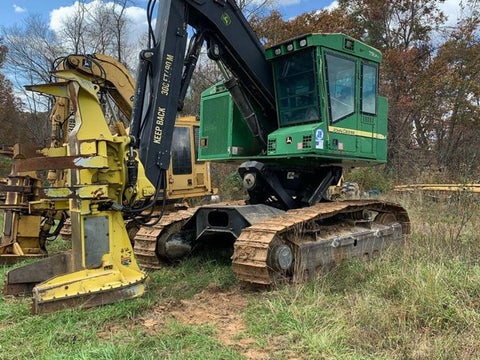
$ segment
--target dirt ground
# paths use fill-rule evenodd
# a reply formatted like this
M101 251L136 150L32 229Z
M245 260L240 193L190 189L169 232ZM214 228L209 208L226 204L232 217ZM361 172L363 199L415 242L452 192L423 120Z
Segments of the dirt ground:
M158 306L145 318L141 319L145 332L149 334L155 333L161 326L160 325L173 318L185 324L192 325L211 325L215 330L216 336L218 340L242 353L249 359L256 360L269 358L268 354L254 347L255 340L244 335L246 328L244 317L245 310L247 307L247 301L241 289L236 288L232 290L226 291L221 290L217 285L211 284L207 288L190 299L182 300L178 303L174 303Z

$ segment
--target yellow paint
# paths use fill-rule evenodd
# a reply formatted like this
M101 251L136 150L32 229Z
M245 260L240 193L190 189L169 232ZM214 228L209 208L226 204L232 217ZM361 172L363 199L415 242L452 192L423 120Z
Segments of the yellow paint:
M68 209L72 219L72 246L69 273L56 276L36 286L33 291L35 305L34 309L41 311L41 305L45 303L58 302L58 308L63 307L62 301L77 297L88 299L92 294L118 290L117 297L109 301L142 296L148 282L148 276L139 269L125 226L122 213L114 210L104 211L105 207L99 206L108 202L122 203L125 188L126 174L125 160L130 140L123 129L118 132L124 136L113 135L107 125L97 96L98 86L91 83L88 78L68 71L56 72L57 77L66 80L49 86L35 88L36 91L45 91L56 96L68 97L75 111L75 127L69 135L67 147L44 150L46 156L72 156L76 165L84 168L70 170L65 183L70 187L53 187L45 190L50 200L31 202L32 208L39 209ZM101 256L101 266L94 269L87 269L85 265L86 249L85 221L87 217L108 217L108 238L99 238L94 241L108 240L109 245ZM187 176L194 181L192 190L185 187L186 181L175 181L178 187L171 198L198 196L210 194L214 192L210 185L210 175L208 163L197 164L192 161L196 173ZM155 192L155 188L147 178L143 166L139 164L137 188L132 193L132 197L151 197ZM193 149L193 126L199 124L194 117L177 119L180 124L189 127L191 133L190 140ZM91 231L88 236L97 236Z
M51 95L64 98L68 98L69 96L69 92L66 83L47 83L49 84L32 85L26 86L24 87L28 90Z
M328 128L330 132L341 134L345 135L358 136L377 139L381 140L385 140L386 136L382 134L374 133L366 131L357 130L330 126Z
M97 151L98 155L105 156L107 156L107 145L106 141L99 141L97 144Z
M106 198L108 193L108 186L106 185L87 185L85 186L79 187L76 191L77 196L82 199L95 199Z
M48 199L41 199L43 200L29 202L29 211L31 212L35 211L48 210L68 210L69 208L69 200L67 199L54 199L56 200Z
M414 191L414 190L448 192L461 192L480 193L480 184L412 184L410 185L401 185L395 186L394 190L397 191Z
M54 76L60 79L76 82L92 96L96 97L99 90L98 85L94 85L89 77L83 76L77 73L73 72L69 70L60 70L53 73Z
M97 152L97 150L96 141L85 141L80 144L80 153L83 154L87 155L90 154L96 154Z
M49 148L45 148L40 150L40 151L44 156L53 157L67 156L67 151L66 147L62 146L63 147L59 147L53 148L54 147Z
M37 215L28 215L26 216L20 216L18 230L17 235L20 237L24 237L37 238L38 236L41 220L41 216Z
M122 299L139 297L143 295L149 280L148 275L140 270L133 254L133 249L124 225L122 214L118 212L110 212L104 211L96 213L95 217L108 217L109 230L108 235L109 251L102 256L101 266L94 269L79 268L79 264L74 264L74 267L80 270L54 277L35 286L33 290L34 307L38 312L42 312L41 307L43 303L58 302L58 308L62 308L62 301L74 297L85 297L86 300L94 294L108 291L117 292L117 298L110 300L110 302ZM72 239L72 253L82 252L82 263L85 263L85 240L82 226L81 239ZM79 245L82 249L74 249ZM127 288L129 292L123 291Z
M18 242L14 242L16 243L13 243L13 246L14 254L17 255L21 256L24 255L23 249L21 247Z
M46 195L51 198L66 198L72 195L72 190L68 189L70 188L62 187L52 188L54 187L50 188L46 188L45 191Z

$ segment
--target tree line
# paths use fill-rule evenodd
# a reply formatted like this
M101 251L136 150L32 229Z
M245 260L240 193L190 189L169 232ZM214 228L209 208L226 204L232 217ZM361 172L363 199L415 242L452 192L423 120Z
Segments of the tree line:
M339 0L337 8L301 14L293 19L285 20L280 12L271 8L271 1L257 2L241 0L240 3L258 37L266 47L305 33L320 32L341 32L361 40L383 52L383 59L380 80L380 93L389 99L388 161L385 170L400 181L423 180L439 177L449 181L480 180L480 25L479 0L465 0L460 3L461 13L456 23L452 27L439 5L444 1L428 0ZM26 122L29 126L22 126L23 136L31 130L32 141L45 146L48 131L34 130L49 121L32 120L41 99L28 97L29 111L24 111L5 74L21 74L25 84L44 82L50 79L51 64L59 57L71 53L84 53L101 52L115 57L128 65L134 71L138 50L143 39L131 40L128 35L132 26L126 14L127 0L104 2L98 0L93 3L79 2L77 8L60 27L60 31L53 32L40 16L29 16L23 24L2 30L0 41L0 123L3 129L12 129L0 135L0 143L11 143L19 140L18 125ZM200 62L191 84L184 111L198 115L200 92L220 79L217 71L207 62Z

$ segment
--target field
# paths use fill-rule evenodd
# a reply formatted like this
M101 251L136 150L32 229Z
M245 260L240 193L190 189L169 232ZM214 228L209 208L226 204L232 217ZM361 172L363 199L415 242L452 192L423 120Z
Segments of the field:
M413 232L404 248L390 251L371 261L351 261L307 284L281 287L270 291L254 291L241 288L236 282L227 257L190 258L180 265L152 273L152 281L146 297L88 310L71 310L40 316L30 315L30 299L5 299L0 294L0 359L312 359L471 359L480 357L480 247L478 243L480 231L480 207L478 199L462 196L447 201L435 202L417 197L395 199L406 205L412 220ZM7 268L2 268L0 278L2 283ZM57 240L56 248L62 247L62 240Z

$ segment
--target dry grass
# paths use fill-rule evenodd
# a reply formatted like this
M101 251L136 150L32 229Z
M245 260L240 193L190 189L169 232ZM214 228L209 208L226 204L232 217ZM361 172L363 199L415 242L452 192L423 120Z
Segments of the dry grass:
M295 287L287 286L268 292L253 293L238 290L228 261L209 259L191 259L174 268L167 268L152 274L152 283L145 298L119 303L87 311L68 311L42 316L33 316L28 313L29 300L7 301L0 297L0 358L11 359L91 359L301 359L480 359L480 259L480 210L479 199L464 194L445 202L434 202L418 197L392 199L404 204L411 217L413 232L404 248L390 250L371 261L351 261L312 282ZM205 310L209 316L199 318L199 310ZM218 284L212 294L211 283ZM228 302L242 306L228 306ZM237 326L230 332L234 321Z
M480 226L480 207L478 199L465 194L445 202L437 203L415 197L396 199L405 205L411 217L413 232L404 249L393 249L370 262L354 261L346 264L314 282L295 288L285 288L267 295L265 302L257 304L251 309L250 318L251 331L257 336L265 340L266 347L272 339L281 338L299 358L323 358L448 359L471 359L480 357L480 246L479 242Z

